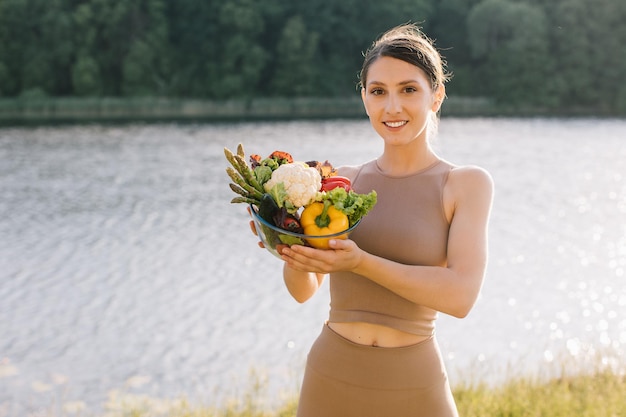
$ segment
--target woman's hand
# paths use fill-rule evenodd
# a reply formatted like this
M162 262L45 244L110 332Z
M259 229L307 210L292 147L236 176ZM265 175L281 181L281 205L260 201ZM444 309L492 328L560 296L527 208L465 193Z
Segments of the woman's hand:
M303 303L314 295L316 291L320 288L324 279L324 273L317 273L306 265L310 262L314 262L315 256L309 262L306 255L310 250L314 252L327 252L322 250L318 250L298 245L294 250L290 249L288 245L278 245L276 249L282 256L285 261L283 272L283 276L285 284L289 292L297 302ZM254 220L250 220L249 224L252 232L255 236L258 236ZM259 240L258 245L261 248L265 248L263 242ZM298 254L303 248L305 255ZM252 216L249 206L248 213ZM336 244L330 244L333 249ZM286 250L290 255L285 255ZM292 265L298 265L298 267L292 267ZM291 259L296 256L296 259Z
M253 220L250 220L249 224L252 232L255 236L258 236L258 234L256 230L255 224ZM265 247L263 243L260 241L259 240L258 245L260 248L264 248ZM252 215L250 207L247 207L247 210L250 216L252 216Z
M358 265L364 252L353 241L348 239L332 239L329 241L330 249L317 249L300 245L295 245L283 249L281 253L283 259L289 267L295 270L306 272L314 272L322 274L339 271L346 271L355 269Z
M281 252L281 256L284 261L284 278L287 288L294 299L301 303L306 301L319 289L322 284L325 274L336 271L349 270L359 263L363 252L352 240L331 239L329 243L331 249L317 249L300 245L294 245L284 248Z

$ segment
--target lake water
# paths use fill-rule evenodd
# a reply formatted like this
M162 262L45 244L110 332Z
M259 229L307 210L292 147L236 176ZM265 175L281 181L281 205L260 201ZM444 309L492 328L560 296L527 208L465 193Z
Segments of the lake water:
M291 299L282 284L281 262L256 246L257 240L249 231L245 205L232 205L223 149L244 142L247 153L268 154L275 149L290 151L299 160L329 160L335 165L359 163L377 157L382 145L365 120L220 124L85 126L0 129L0 416L62 408L99 410L113 391L169 398L183 396L208 404L248 386L251 370L267 381L267 397L296 392L306 354L328 313L328 284L311 300L301 306ZM443 119L436 146L441 156L458 164L477 164L491 171L497 188L490 231L490 261L482 294L470 316L461 321L441 314L436 331L453 383L471 380L497 381L504 375L541 372L566 362L575 369L587 363L614 365L625 360L626 338L626 121L606 119Z

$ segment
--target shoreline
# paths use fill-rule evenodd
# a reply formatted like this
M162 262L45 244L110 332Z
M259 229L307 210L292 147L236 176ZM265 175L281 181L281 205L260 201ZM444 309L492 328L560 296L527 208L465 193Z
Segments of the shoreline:
M358 119L366 117L360 98L356 96L350 97L318 98L314 97L284 98L255 98L231 100L218 100L184 99L160 97L126 98L109 97L97 98L58 97L24 98L0 98L0 127L23 126L31 126L87 123L174 122L206 122L210 123L255 121L342 119ZM603 114L591 109L575 108L558 111L536 108L517 108L501 106L486 97L452 97L447 98L442 109L442 117L609 117L625 117L621 114Z

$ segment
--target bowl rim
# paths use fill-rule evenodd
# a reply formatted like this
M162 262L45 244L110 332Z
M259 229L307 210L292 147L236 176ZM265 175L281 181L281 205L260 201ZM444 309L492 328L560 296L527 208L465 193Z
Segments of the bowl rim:
M261 217L258 213L256 208L254 204L250 204L251 212L254 220L275 231L279 233L287 235L304 239L329 238L337 237L342 236L354 230L358 226L362 219L360 219L354 224L350 227L340 232L335 233L326 235L310 235L302 234L294 232L284 229L278 227L270 223Z

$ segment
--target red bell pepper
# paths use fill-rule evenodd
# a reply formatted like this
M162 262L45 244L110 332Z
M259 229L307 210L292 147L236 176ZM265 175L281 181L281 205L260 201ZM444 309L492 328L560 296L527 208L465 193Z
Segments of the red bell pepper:
M351 190L351 182L349 178L341 176L333 176L327 177L322 179L321 191L329 191L335 188L340 187L344 188L347 192Z

